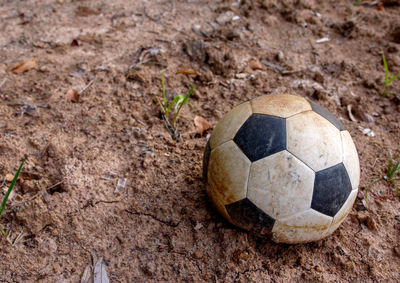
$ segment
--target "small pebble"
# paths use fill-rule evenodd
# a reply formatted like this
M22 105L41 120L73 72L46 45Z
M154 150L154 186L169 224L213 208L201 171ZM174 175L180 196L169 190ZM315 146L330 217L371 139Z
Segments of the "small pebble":
M197 259L201 259L203 257L203 253L199 250L195 250L193 254L193 258Z
M14 176L14 175L8 173L7 175L6 173L5 179L7 182L11 182L13 180Z
M238 75L237 73L235 77L238 79L244 79L248 76L247 75L246 73L238 73Z
M201 223L197 222L195 227L194 228L195 230L199 230L204 227L203 226Z
M261 70L262 68L262 63L260 61L256 60L251 60L248 65L249 65L249 67L253 70Z
M234 16L233 12L229 11L226 12L221 14L216 18L216 22L220 25L222 26L227 24L227 23L231 22Z
M282 62L284 59L284 53L281 51L279 51L276 56L277 60L280 62Z

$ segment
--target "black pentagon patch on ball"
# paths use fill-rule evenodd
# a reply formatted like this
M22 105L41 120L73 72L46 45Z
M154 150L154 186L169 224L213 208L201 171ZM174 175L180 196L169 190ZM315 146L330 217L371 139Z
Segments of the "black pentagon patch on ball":
M203 178L204 182L207 182L208 168L209 162L211 151L211 147L209 141L208 141L206 145L206 146L203 157Z
M309 102L312 108L312 110L318 114L326 119L334 125L339 131L346 130L346 129L342 122L335 117L330 111L316 103L309 100Z
M233 140L247 157L253 162L278 152L284 150L286 147L286 123L285 119L263 114L252 114L237 132Z
M269 216L250 201L250 200L246 198L239 201L226 205L225 206L228 213L232 220L240 226L245 227L250 230L254 230L263 234L267 234L271 232L275 221L272 217Z
M315 178L313 195L312 199L311 208L317 211L332 217L339 211L347 199L352 189L351 183L346 169L342 162L336 165L326 169L317 172Z

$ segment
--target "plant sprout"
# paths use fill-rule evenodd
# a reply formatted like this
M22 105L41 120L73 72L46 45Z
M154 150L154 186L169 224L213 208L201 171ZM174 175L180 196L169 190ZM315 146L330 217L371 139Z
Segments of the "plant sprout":
M385 72L385 78L383 94L386 97L390 97L391 95L391 94L387 92L387 86L394 80L399 77L400 77L400 73L399 73L395 75L390 78L389 77L389 70L386 59L384 55L384 52L382 52L382 59L384 64Z
M21 163L19 168L12 181L4 197L0 207L0 220L8 199L11 192L14 187L25 161L25 158L24 158ZM7 237L7 235L3 228L0 225L0 231L4 237Z
M386 171L386 175L385 175L374 180L370 183L366 190L365 195L365 202L367 203L368 192L373 185L380 181L384 181L385 182L390 186L391 186L395 189L397 198L398 197L400 197L400 194L399 189L396 183L397 180L399 180L396 176L397 173L400 172L400 159L395 163L394 164L394 160L391 159L389 163L388 167Z
M186 95L179 94L175 96L171 102L168 102L166 95L165 88L165 84L164 73L162 73L162 102L157 96L156 98L162 110L163 119L166 127L174 138L177 139L176 123L179 116L180 111L185 104L187 104L193 108L193 107L189 101L189 97L191 96L194 91L195 87L193 85ZM169 117L173 108L173 117L172 124L169 122Z

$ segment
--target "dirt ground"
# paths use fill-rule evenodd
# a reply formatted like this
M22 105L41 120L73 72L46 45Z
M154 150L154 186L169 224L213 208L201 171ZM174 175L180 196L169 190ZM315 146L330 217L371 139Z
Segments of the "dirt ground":
M386 181L377 182L368 193L368 206L365 200L366 187L375 179L384 175L390 159L400 157L400 78L389 86L390 98L382 96L384 76L381 52L385 52L391 75L400 72L400 1L357 2L350 0L275 0L255 1L159 0L117 1L39 0L23 1L1 0L0 11L0 178L2 199L24 155L28 158L0 222L9 235L8 239L0 238L0 282L87 282L95 263L101 258L111 282L351 282L400 281L400 201ZM199 114L214 126L224 114L240 102L262 95L286 91L306 97L323 105L340 118L352 135L360 156L361 180L359 194L351 214L333 235L317 242L299 245L278 244L237 229L219 216L209 203L202 180L202 160L207 134L197 135L192 118ZM170 99L178 93L186 93L193 84L197 88L190 101L195 109L184 106L178 124L180 142L174 141L160 118L160 109L153 98L161 95L161 75L165 72L167 95Z

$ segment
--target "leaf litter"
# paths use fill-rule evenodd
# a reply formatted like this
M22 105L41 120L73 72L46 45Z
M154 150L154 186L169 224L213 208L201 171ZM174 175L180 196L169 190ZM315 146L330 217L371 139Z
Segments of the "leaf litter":
M37 60L35 59L29 59L29 60L22 62L17 65L13 68L12 67L11 72L15 73L16 74L22 74L28 71L36 68L37 66Z

